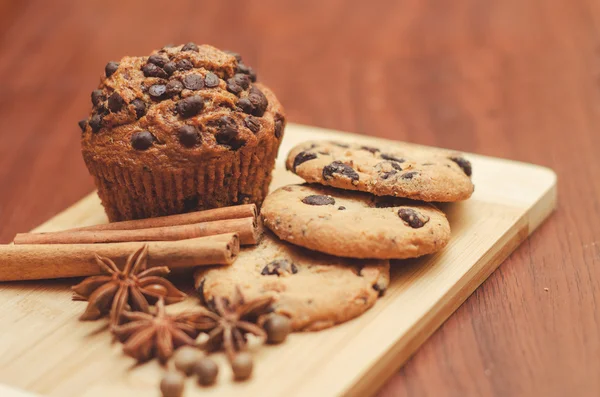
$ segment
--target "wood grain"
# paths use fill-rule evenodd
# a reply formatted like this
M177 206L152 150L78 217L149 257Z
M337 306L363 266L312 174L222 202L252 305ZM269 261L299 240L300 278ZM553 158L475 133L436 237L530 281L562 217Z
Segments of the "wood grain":
M221 368L218 384L207 389L189 386L185 395L189 397L209 395L218 397L235 395L272 397L287 396L361 396L373 395L381 386L496 268L552 211L556 204L556 176L552 171L539 166L467 154L477 172L472 179L478 189L467 202L441 205L452 227L453 235L449 245L439 253L408 261L393 261L391 269L391 280L385 294L376 305L358 318L327 330L290 335L283 345L259 349L252 379L241 384L232 381L229 368ZM11 341L10 345L0 346L0 377L0 381L51 397L140 396L154 393L163 371L155 361L123 371L134 360L119 355L119 345L109 350L111 335L95 331L103 328L102 320L90 326L77 321L82 305L72 305L69 289L63 286L71 280L61 280L56 290L46 289L47 281L37 282L33 291L30 285L0 284L0 300L7 302L2 317L7 325L0 330L0 341ZM67 227L85 227L95 221L107 221L96 194L92 194L37 228L39 232L55 231ZM319 138L375 145L378 139L289 123L279 152L286 153L298 143ZM45 306L62 303L63 308L44 322L49 331L43 335L22 338L23 329L34 329ZM297 182L300 178L285 170L284 156L280 154L270 189ZM66 352L76 352L55 363L47 358L33 364L26 358L31 356L60 357ZM197 298L189 297L183 302L168 309L175 310L197 305ZM77 365L84 356L90 357L92 351L95 371L89 373L87 365ZM179 278L178 288L191 288L189 276ZM57 337L64 332L75 336L64 339ZM85 382L85 389L77 390L75 385ZM389 146L394 142L384 141L380 146ZM224 354L217 354L216 360L224 359ZM23 301L32 309L23 310ZM50 261L38 260L44 265Z
M559 177L559 210L465 303L381 391L382 396L419 396L598 395L600 391L600 304L600 235L598 198L600 194L600 132L600 3L593 0L531 0L379 1L335 0L277 1L170 1L168 8L163 1L81 1L3 0L0 9L0 241L9 242L16 232L28 230L88 193L93 187L80 157L77 122L89 109L89 96L106 62L126 54L142 54L164 43L194 40L240 51L282 101L292 121L537 163L555 169Z

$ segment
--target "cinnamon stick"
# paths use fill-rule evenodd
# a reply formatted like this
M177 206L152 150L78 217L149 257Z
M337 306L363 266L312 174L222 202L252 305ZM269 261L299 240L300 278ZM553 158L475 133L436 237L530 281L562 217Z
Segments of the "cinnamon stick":
M246 218L250 217L257 218L257 209L255 204L243 204L245 205L232 206L200 211L181 214L129 221L124 221L69 229L69 231L90 231L113 230L126 230L147 229L151 228L192 224L230 219Z
M143 244L148 244L148 266L167 266L173 269L193 267L205 265L230 265L235 259L239 251L239 239L237 233L219 235L176 241L166 241L142 243L138 242L99 244L14 245L0 245L0 281L33 280L95 275L102 273L95 260L95 254L113 259L120 267L124 264L127 257Z
M222 220L185 225L167 226L144 229L122 230L70 230L57 232L39 233L23 233L17 234L14 240L14 245L35 244L82 244L151 241L179 240L228 233L238 233L242 245L256 244L262 233L260 221L253 217Z

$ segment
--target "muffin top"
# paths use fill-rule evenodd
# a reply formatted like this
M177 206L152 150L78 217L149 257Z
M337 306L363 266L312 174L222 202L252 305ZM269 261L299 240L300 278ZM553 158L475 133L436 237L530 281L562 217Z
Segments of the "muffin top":
M269 140L281 138L285 123L283 108L269 89L256 81L256 75L251 67L244 64L239 54L219 50L211 46L190 43L179 46L168 46L142 57L125 57L118 62L109 62L98 88L91 93L92 110L88 119L79 122L82 132L82 150L85 158L127 165L150 162L183 166L187 163L215 157L232 155L236 151L246 147L255 147Z

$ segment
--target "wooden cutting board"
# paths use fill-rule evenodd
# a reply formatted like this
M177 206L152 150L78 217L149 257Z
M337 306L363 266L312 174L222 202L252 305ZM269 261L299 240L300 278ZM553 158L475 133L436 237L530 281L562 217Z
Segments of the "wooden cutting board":
M556 207L556 175L550 170L539 166L474 155L466 155L473 164L476 189L472 198L465 202L440 206L448 216L453 232L452 241L442 253L415 260L393 262L391 287L371 310L355 320L321 332L294 334L283 345L262 347L255 352L255 372L251 382L234 383L223 356L218 385L203 389L189 379L185 396L363 396L373 394L462 303L497 267ZM121 345L113 341L104 321L80 323L77 319L86 303L71 301L70 287L75 280L0 283L0 395L8 396L44 395L62 397L157 396L162 369L155 361L136 367L133 360L121 354ZM305 140L322 139L363 142L386 141L306 126L288 125L272 187L301 181L284 169L283 162L286 154L292 146ZM93 193L39 227L36 231L49 231L107 222L98 197ZM195 306L195 300L191 298L171 307L173 311Z

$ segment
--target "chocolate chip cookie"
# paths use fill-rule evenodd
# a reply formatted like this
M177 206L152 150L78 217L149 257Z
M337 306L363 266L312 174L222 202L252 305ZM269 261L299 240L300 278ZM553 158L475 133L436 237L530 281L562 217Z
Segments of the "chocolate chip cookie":
M437 252L448 243L450 236L450 228L445 215L431 204L393 197L379 197L364 193L347 191L316 185L286 185L270 194L266 199L261 210L264 224L282 239L303 247L337 256L356 258L404 259Z
M240 288L244 297L249 300L268 294L275 296L273 311L291 318L293 331L317 331L349 320L360 315L374 305L377 299L387 288L389 281L389 262L385 260L358 260L346 259L313 252L282 241L267 231L259 246L242 249L235 263L228 267L202 268L195 273L195 286L202 298L208 303L214 296L234 297L236 286Z
M471 179L472 169L471 163L460 154L434 149L430 149L413 146L390 146L386 147L366 146L357 144L325 141L309 141L296 146L290 151L286 163L287 168L309 182L350 190L357 190L371 193L380 196L388 195L426 201L449 202L464 200L470 197L474 189Z

